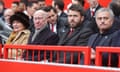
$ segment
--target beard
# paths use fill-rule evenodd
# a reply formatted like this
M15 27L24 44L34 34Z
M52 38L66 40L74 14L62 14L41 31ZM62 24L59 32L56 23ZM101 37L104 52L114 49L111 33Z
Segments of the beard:
M69 23L69 27L74 28L79 27L77 26L81 25L82 22L81 21L77 22L72 21L70 22Z

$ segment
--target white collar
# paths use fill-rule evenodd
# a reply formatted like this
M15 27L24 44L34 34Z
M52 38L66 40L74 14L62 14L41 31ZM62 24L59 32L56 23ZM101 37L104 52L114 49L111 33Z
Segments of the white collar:
M58 14L59 17L62 13L62 11L59 11Z
M90 7L90 11L95 11L98 6L98 5L97 3L96 7L92 8L93 7Z

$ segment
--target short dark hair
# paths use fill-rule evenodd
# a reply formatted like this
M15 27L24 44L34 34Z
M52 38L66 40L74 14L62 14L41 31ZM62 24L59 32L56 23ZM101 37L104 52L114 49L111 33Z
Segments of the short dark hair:
M45 7L41 7L40 10L42 10L46 12L49 12L49 9L46 5Z
M42 2L46 0L38 0L38 2L41 1Z
M32 7L35 2L37 5L38 1L30 1L27 3L27 7Z
M28 3L28 0L21 0L19 1L25 3L26 7Z
M83 7L85 2L84 0L78 0L79 4L80 3Z
M119 16L120 14L120 5L115 2L112 2L109 4L110 10L111 8L115 16Z
M48 7L49 11L53 10L55 14L56 12L57 14L57 10L53 7L50 5Z
M54 0L54 5L56 6L57 5L59 9L63 11L64 9L64 1L62 0Z
M80 15L83 16L84 16L84 12L85 14L83 7L81 5L73 4L72 4L68 10L68 13L70 9L71 10L75 11L80 12Z
M50 12L50 10L53 10L56 14L57 12L57 10L53 7L50 5L49 6L41 7L40 10L42 10L46 12Z

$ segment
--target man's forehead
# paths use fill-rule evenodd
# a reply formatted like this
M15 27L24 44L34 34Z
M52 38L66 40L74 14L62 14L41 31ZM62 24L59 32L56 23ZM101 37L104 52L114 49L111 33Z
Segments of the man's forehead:
M80 12L78 11L69 9L68 12L68 13L73 12Z
M34 15L47 15L48 13L42 10L39 10L35 12Z
M104 12L100 12L97 14L97 18L99 15L99 17L106 16L110 16L110 13L106 11Z
M80 14L80 12L74 10L70 10L69 9L68 14Z

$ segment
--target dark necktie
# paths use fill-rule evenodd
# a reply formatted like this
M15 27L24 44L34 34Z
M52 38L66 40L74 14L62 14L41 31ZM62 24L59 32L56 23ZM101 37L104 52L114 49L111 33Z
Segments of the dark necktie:
M52 27L51 29L53 33L54 31L54 24L51 24L51 28Z
M72 28L71 27L68 35L69 36L73 33L74 29Z
M93 17L95 12L92 10L91 11L91 16Z

